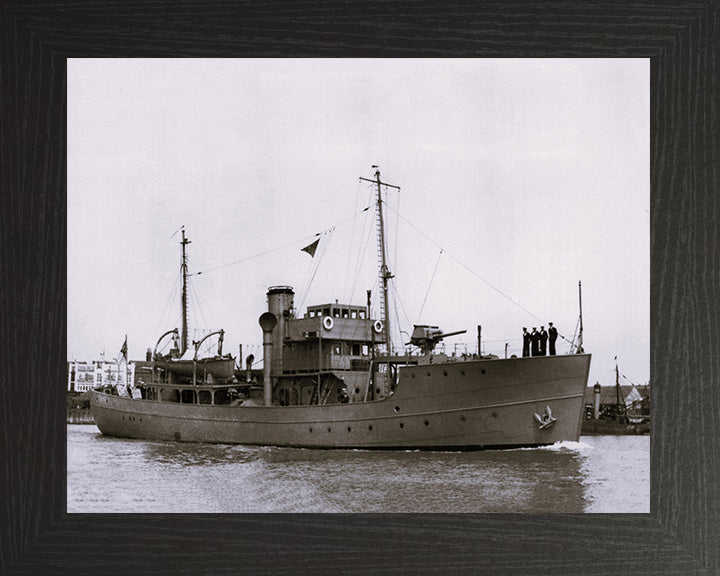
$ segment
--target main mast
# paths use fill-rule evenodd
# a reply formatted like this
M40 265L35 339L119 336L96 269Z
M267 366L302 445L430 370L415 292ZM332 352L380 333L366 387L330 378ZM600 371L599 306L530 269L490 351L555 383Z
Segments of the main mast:
M382 287L381 296L381 318L388 354L392 352L390 324L388 285L388 280L394 276L388 269L384 229L381 186L391 187L400 190L400 187L382 182L380 178L380 174L379 167L375 165L372 167L376 169L374 181L360 176L360 179L377 184L376 204L377 229L378 237L379 269L379 277Z
M181 265L182 273L182 321L181 346L180 355L183 356L188 348L188 334L187 311L187 264L186 245L190 243L191 241L185 237L185 232L183 227L182 232L182 238L181 242L182 248L182 261Z

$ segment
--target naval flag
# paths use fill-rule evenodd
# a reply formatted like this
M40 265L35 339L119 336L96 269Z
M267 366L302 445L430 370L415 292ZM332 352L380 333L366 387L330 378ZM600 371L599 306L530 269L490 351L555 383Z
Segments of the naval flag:
M119 387L122 384L123 380L121 369L121 365L125 365L125 375L124 379L125 385L125 393L121 393L121 395L125 395L126 392L129 396L131 394L129 390L127 370L127 366L128 358L127 354L128 350L127 345L127 335L125 335L125 339L120 351L120 355L117 360L118 374L118 383L119 393L123 390Z
M127 361L127 336L126 334L125 339L120 351L121 354L121 358L125 361Z
M301 249L301 251L305 251L306 252L312 257L314 257L314 255L318 246L320 238L319 238L314 241L314 242L307 246Z

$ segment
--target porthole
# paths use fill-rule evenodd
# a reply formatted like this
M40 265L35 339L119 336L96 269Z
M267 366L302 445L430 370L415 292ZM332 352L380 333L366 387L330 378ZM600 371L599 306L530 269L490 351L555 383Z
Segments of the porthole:
M481 369L481 373L484 374L486 374L486 370L485 369Z
M443 374L446 378L448 376L448 372L446 370L445 372L444 370Z
M404 428L404 424L401 422L399 425L400 428Z
M355 394L359 394L360 393L360 389L356 387L354 391Z
M331 428L329 426L327 429L328 434L329 433L331 432Z
M312 433L313 432L313 428L311 426L309 429L309 433Z
M466 420L466 418L464 415L460 417L460 420L463 422L467 421Z
M351 428L349 425L347 428L348 433L349 432L351 432Z
M426 376L429 377L430 377L431 373L430 375L430 372L426 372Z
M497 418L497 414L498 413L494 412L491 414L493 418Z
M412 373L411 376L413 378L415 378L415 373Z
M424 423L425 426L429 426L429 421L425 420Z
M375 390L377 394L380 394L380 388L376 388Z
M465 376L463 375L465 375L465 371L463 369L461 372L461 375Z
M373 430L373 426L371 425L369 425L368 428L369 431L372 431Z
M399 406L395 406L394 409L395 412L399 412L400 409Z

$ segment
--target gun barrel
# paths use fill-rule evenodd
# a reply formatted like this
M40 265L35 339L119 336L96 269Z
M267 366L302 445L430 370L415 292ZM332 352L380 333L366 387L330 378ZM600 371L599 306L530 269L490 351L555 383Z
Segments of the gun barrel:
M444 338L450 336L461 334L467 332L467 330L459 330L461 331L457 331L446 333L442 333L437 336L437 338Z

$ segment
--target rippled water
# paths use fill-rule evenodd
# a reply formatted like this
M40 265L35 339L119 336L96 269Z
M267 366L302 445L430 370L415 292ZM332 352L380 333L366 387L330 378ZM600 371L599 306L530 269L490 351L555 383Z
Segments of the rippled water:
M649 436L584 436L579 443L563 443L544 448L466 452L323 450L196 444L119 439L103 436L95 425L67 425L68 482L67 507L69 513L100 512L210 512L227 513L258 512L649 512Z

